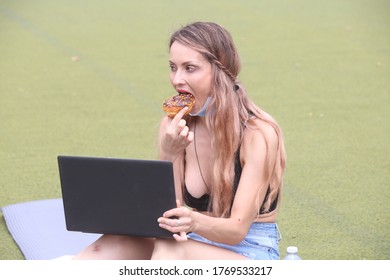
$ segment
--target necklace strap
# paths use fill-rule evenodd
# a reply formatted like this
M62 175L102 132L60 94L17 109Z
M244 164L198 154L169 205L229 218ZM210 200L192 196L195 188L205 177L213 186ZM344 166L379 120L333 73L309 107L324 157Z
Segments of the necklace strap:
M197 118L195 118L194 127L194 148L197 162L201 177L203 181L203 182L208 190L210 191L210 190L204 178L200 164L200 163L197 151L196 136L196 130L197 122Z

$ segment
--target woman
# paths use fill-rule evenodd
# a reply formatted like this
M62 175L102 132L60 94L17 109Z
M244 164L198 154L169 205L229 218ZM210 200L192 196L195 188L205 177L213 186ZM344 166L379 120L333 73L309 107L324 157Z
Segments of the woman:
M165 212L158 222L161 227L172 232L175 239L168 240L105 235L74 258L135 259L279 259L278 243L279 234L276 222L277 214L280 204L282 180L285 167L285 155L282 134L278 125L272 117L257 107L247 96L245 89L237 80L240 68L240 61L230 34L218 24L206 22L196 22L181 28L172 35L169 45L170 55L169 59L171 84L178 93L191 93L197 102L187 117L187 107L180 111L174 118L164 117L160 125L159 136L159 159L173 161L178 207Z

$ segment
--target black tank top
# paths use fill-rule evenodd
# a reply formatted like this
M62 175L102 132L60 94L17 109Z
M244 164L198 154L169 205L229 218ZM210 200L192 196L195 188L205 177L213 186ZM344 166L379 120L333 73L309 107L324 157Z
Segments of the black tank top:
M206 193L202 196L198 198L193 197L187 190L186 186L184 186L184 198L186 205L199 211L208 211L209 209L210 195ZM233 185L233 198L237 190L241 175L242 171L242 168L240 160L240 153L238 148L235 160L235 175ZM276 198L273 202L269 210L266 212L263 208L263 204L260 210L260 214L267 212L270 212L276 209L278 199ZM269 195L270 189L268 188L264 201L266 201Z

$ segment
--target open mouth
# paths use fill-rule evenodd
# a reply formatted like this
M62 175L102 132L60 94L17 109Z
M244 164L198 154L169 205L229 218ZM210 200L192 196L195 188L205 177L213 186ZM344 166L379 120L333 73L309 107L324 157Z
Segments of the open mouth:
M193 94L185 90L179 90L181 89L177 90L178 94L188 94L193 95Z

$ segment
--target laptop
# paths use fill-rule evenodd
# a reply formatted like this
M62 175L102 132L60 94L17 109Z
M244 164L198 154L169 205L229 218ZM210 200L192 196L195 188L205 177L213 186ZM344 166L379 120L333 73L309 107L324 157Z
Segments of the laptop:
M76 231L88 233L94 233L165 238L172 238L173 233L159 227L157 220L166 211L176 207L172 162L167 161L92 157L70 156L59 155L58 160L59 170L66 225L68 231Z

